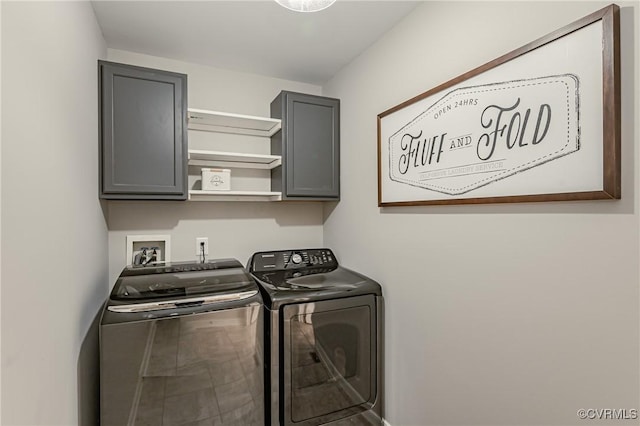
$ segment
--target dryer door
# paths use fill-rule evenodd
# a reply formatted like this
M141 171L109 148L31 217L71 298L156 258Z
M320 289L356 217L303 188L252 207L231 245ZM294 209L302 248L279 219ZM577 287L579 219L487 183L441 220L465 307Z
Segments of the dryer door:
M281 420L285 425L318 425L365 412L375 404L377 393L377 345L376 298L372 295L362 296L300 304L288 305L283 308L283 363L280 370L283 377Z

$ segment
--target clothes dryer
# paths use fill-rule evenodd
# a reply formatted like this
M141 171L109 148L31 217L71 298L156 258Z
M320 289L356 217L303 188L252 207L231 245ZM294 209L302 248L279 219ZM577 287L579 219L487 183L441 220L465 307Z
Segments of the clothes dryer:
M259 284L266 309L265 314L267 351L265 358L268 368L266 375L267 417L272 425L382 425L383 390L382 385L382 317L383 299L380 285L361 274L340 266L332 250L324 249L287 250L255 253L250 259L247 267Z

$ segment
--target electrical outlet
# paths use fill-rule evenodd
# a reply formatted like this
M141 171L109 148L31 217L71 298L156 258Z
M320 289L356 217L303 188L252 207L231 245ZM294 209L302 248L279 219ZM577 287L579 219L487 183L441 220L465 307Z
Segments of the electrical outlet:
M209 249L208 241L208 237L197 237L196 240L196 255L201 257L202 253L202 243L204 243L204 254L207 255L209 254L208 247Z

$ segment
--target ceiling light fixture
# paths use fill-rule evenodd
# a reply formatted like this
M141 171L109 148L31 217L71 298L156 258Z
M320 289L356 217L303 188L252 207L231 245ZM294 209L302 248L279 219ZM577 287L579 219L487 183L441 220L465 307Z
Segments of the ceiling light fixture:
M275 0L277 3L286 8L298 12L315 12L320 11L327 8L333 4L337 0Z

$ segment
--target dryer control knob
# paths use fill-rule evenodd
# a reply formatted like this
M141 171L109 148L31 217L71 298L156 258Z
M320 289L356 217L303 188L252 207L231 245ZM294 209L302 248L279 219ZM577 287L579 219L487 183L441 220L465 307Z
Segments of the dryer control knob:
M296 253L294 253L291 257L291 261L295 264L300 264L302 261L302 257L300 254Z

